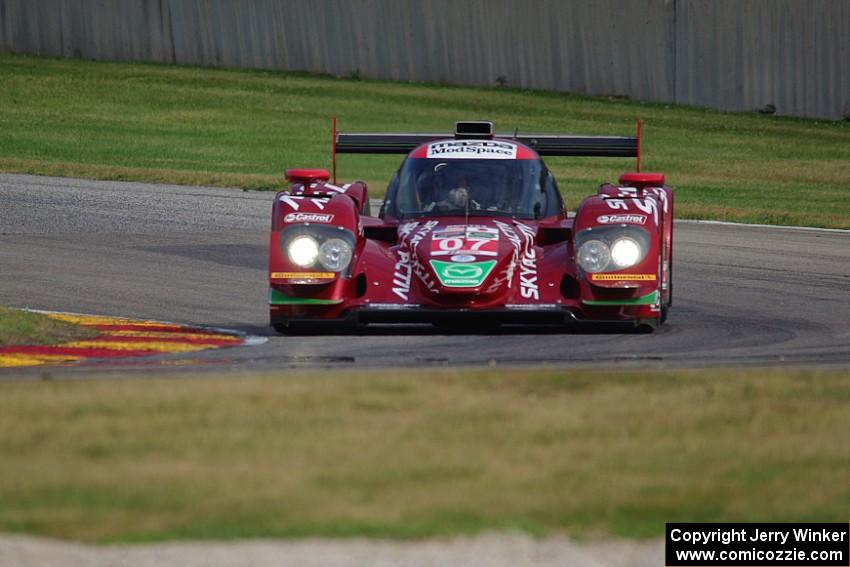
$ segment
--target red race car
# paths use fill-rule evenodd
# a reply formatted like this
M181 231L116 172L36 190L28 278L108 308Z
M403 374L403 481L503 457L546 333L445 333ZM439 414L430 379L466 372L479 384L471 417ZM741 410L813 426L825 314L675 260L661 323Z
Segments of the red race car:
M664 323L671 302L673 193L659 173L624 173L617 185L603 184L580 204L574 216L568 215L554 177L541 156L587 156L632 157L640 158L640 124L637 137L578 136L545 134L495 134L492 122L463 121L452 134L346 134L333 132L334 184L325 169L287 169L289 189L276 194L272 215L269 264L271 325L280 332L317 324L430 323L448 328L505 324L574 325L585 323L650 330ZM335 153L408 154L390 181L378 218L371 216L366 183L358 181L336 185Z

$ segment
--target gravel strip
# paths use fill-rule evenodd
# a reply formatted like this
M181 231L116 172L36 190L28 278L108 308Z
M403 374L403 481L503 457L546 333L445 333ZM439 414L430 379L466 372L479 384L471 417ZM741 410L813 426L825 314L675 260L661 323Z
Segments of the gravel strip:
M161 567L173 565L184 567L290 566L307 567L350 567L354 566L389 567L461 566L514 567L530 566L611 567L656 567L663 564L663 543L659 540L644 541L613 540L578 543L563 537L536 539L520 534L485 534L478 537L408 542L380 541L360 539L346 540L258 540L227 542L177 542L146 544L88 545L28 536L0 535L0 566L79 567Z

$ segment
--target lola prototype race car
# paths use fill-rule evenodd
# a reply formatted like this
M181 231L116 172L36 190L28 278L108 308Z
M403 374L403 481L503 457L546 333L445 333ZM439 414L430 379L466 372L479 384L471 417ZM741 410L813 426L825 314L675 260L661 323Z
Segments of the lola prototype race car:
M640 173L640 122L637 137L581 136L546 134L496 134L490 121L457 121L453 134L339 134L333 121L333 183L326 169L286 169L289 188L277 194L273 204L268 275L271 325L280 333L315 324L430 323L447 328L499 324L570 325L586 323L650 330L663 324L672 301L672 250L673 194L660 173ZM617 184L603 184L580 204L573 217L567 213L554 177L542 160L543 156L637 157L637 173L622 173ZM407 154L389 184L378 217L371 216L366 182L336 183L336 153Z

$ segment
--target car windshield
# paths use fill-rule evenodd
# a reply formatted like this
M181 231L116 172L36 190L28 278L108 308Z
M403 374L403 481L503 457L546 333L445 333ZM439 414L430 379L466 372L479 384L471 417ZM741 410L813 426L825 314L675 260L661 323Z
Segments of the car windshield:
M396 216L400 218L427 216L469 215L508 216L529 219L538 218L545 207L546 197L541 188L542 164L537 160L497 159L451 159L407 158L400 171L394 206Z

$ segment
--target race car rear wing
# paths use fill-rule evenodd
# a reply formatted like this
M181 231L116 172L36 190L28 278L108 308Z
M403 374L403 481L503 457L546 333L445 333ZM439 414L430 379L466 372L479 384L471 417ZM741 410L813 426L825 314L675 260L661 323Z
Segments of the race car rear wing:
M498 133L493 137L514 140L530 147L542 156L584 156L607 157L637 157L637 137L573 136L547 134L528 134ZM439 139L453 138L451 133L338 133L336 139L336 153L367 154L407 154L422 144Z
M641 122L637 121L637 135L633 137L611 136L584 136L553 134L495 133L492 122L482 121L466 121L456 122L454 133L338 133L334 117L333 122L333 144L332 155L334 179L336 179L336 153L363 154L406 154L423 144L434 140L450 138L483 139L501 138L517 141L533 149L541 156L621 157L633 157L637 159L637 171L640 171L640 150Z
M407 154L422 144L439 139L451 138L452 134L436 133L338 133L336 137L336 153L365 154Z

